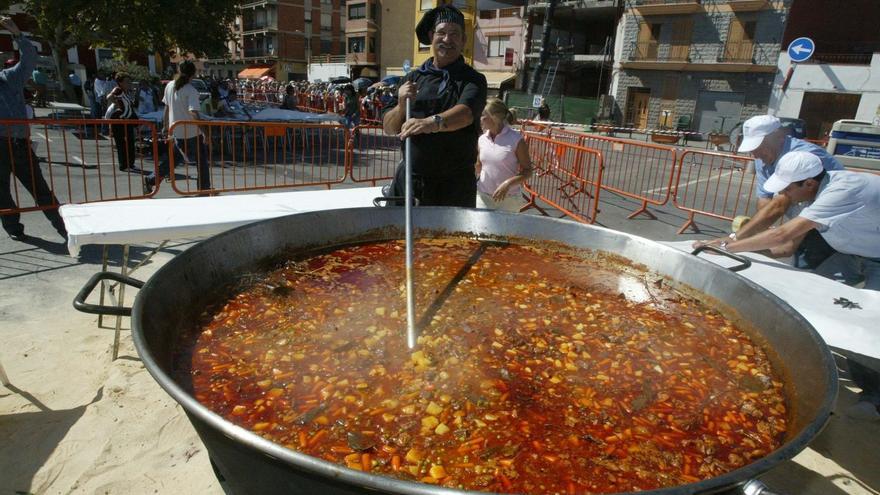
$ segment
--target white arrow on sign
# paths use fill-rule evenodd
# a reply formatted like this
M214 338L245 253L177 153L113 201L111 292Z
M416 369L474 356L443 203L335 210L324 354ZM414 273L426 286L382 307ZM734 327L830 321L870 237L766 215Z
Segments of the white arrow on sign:
M803 45L796 45L791 48L795 53L799 55L802 53L806 52L808 53L812 51L812 49L808 48Z

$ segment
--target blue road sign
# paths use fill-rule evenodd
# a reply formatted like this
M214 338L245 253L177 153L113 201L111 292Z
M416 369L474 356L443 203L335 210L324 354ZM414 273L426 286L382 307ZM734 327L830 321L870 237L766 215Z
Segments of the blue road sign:
M812 39L805 37L800 37L791 42L787 50L789 56L793 62L803 62L809 59L815 51L815 44Z
M402 67L404 72L407 73L410 71L411 67L411 63L409 59L406 59L404 62Z

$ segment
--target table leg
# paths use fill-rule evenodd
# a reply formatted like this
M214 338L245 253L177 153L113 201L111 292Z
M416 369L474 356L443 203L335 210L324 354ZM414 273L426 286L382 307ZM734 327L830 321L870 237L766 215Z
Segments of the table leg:
M114 337L112 361L117 360L120 338L122 316L116 316L116 324ZM128 273L129 245L123 245L123 253L121 271L122 276L126 276ZM125 290L126 284L119 284L119 293L117 305L118 307L122 307L124 303Z
M0 364L0 385L5 386L9 385L10 383L2 364Z
M102 271L107 271L108 261L108 255L109 245L103 245L102 266ZM102 279L101 283L100 298L100 305L104 305L105 296L106 290L106 281ZM98 327L101 328L103 327L103 314L98 316Z

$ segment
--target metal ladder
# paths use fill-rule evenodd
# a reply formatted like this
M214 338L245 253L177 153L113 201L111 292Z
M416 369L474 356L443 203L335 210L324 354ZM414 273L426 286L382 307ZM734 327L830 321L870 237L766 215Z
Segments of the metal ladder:
M542 87L540 91L541 98L546 98L552 90L552 89L556 74L557 74L559 65L561 61L561 57L557 55L556 62L553 66L548 69L548 73L544 79Z

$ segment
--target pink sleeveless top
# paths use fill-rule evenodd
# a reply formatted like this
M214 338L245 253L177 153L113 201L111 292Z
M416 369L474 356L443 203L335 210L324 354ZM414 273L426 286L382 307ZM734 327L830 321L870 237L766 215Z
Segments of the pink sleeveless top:
M502 130L493 140L487 131L480 136L478 141L479 151L479 157L482 167L478 187L478 191L492 195L498 186L511 177L517 175L519 171L519 164L516 155L516 149L519 142L522 138L521 134L505 124ZM509 190L508 195L518 195L520 188L518 184Z

